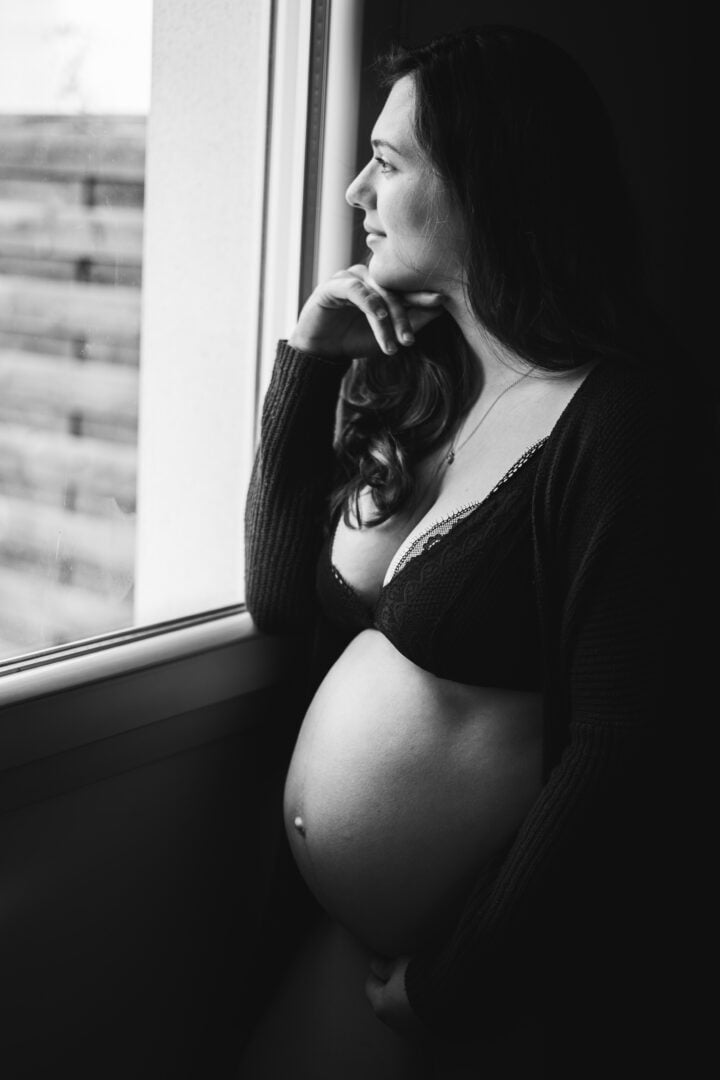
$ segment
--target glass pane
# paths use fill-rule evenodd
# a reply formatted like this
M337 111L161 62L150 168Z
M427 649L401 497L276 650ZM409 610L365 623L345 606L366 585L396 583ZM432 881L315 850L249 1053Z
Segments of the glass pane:
M119 629L132 624L145 141L149 101L152 1L142 0L4 0L0 8L0 659Z

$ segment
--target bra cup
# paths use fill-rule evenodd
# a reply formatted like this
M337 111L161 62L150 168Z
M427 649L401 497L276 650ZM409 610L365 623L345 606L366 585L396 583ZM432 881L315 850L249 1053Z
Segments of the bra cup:
M372 627L380 631L412 662L440 677L467 684L533 690L542 688L541 641L533 577L533 551L531 505L534 482L540 455L527 453L519 466L480 503L436 523L404 552L392 577L382 589L377 603L371 610L331 563L332 536L325 541L318 565L317 581L319 602L326 618L347 636Z
M531 522L528 511L531 484L508 488L500 499L459 521L434 541L431 534L422 553L411 558L384 590L374 613L374 624L409 660L440 677L463 683L535 690L542 686L540 633L532 569L533 551Z

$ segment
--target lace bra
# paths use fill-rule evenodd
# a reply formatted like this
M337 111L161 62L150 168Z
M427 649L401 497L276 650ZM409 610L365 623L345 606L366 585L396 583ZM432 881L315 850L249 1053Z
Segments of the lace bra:
M540 451L547 437L534 444L516 461L486 497L434 523L403 550L373 607L367 605L331 562L333 531L325 541L318 564L317 585L320 604L327 620L348 639L363 629L379 629L409 660L438 676L466 684L532 690L542 688L541 640L533 576L533 545L531 515L532 490Z

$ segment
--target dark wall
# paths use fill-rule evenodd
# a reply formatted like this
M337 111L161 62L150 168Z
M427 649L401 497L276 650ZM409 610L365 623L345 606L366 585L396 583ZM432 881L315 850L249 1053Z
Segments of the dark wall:
M688 72L688 18L683 7L650 0L608 0L581 4L574 0L423 0L366 0L367 30L364 45L365 93L362 107L359 158L367 160L369 133L382 100L376 91L370 66L373 58L394 41L411 46L421 44L439 34L485 22L518 25L545 34L575 56L594 81L614 120L629 180L643 228L648 293L678 339L684 342L696 363L708 354L695 313L693 263L689 254L688 203L689 199Z
M64 1075L77 1080L195 1080L234 1075L245 1030L251 1026L258 1000L258 970L267 964L259 952L271 881L283 855L282 788L295 722L286 695L270 690L182 715L31 762L0 776L0 1074L4 1080L53 1080Z

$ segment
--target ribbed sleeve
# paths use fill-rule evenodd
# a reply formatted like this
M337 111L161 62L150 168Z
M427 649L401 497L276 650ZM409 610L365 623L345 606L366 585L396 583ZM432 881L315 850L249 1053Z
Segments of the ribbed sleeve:
M307 634L315 604L315 569L322 536L322 520L326 510L334 463L332 447L336 408L341 380L348 366L347 362L327 360L296 351L285 342L280 342L272 375L263 406L259 447L256 455L246 505L246 604L258 628L268 633Z

